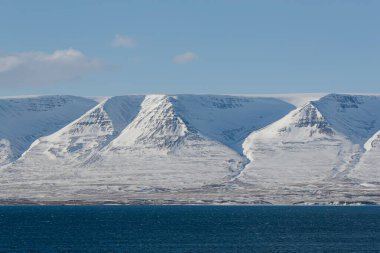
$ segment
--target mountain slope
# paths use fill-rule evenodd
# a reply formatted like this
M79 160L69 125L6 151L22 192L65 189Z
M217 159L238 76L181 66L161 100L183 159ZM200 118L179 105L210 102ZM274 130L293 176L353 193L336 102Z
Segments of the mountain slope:
M380 135L380 96L374 96L330 94L296 108L285 100L297 104L314 96L294 97L287 94L286 98L218 95L136 95L112 97L96 102L89 99L66 96L55 96L17 99L13 98L0 99L0 118L4 124L0 126L0 159L11 162L0 168L0 201L28 200L45 201L70 201L148 203L202 203L274 203L281 204L304 203L380 203L379 191Z
M279 119L295 107L290 104L286 103L278 99L270 98L245 97L231 96L201 95L178 95L175 106L177 111L186 122L203 135L222 143L227 146L242 154L242 143L247 136L253 131L261 128Z
M113 141L108 148L113 150L131 147L142 146L145 148L155 147L160 148L169 148L175 145L184 137L189 134L189 130L186 125L173 107L172 101L172 97L161 95L147 95L141 105L141 109L136 117L123 131L118 138Z
M47 163L54 166L63 165L68 167L73 166L80 166L115 138L133 119L139 111L143 96L119 96L106 99L76 120L53 134L40 138L33 143L31 147L14 166L20 166L23 162L29 165L34 163L41 164Z
M311 102L300 108L290 113L282 119L267 127L251 134L243 144L245 154L251 161L242 174L241 180L250 183L261 183L291 185L302 185L318 183L331 179L344 179L347 175L356 165L363 151L364 142L371 136L376 129L380 129L380 113L375 109L380 107L380 97L372 96L361 96L330 94L314 102Z
M379 131L371 137L365 144L365 148L366 150L356 167L352 171L350 174L350 177L361 180L366 186L368 183L373 186L373 185L380 185L380 131Z
M111 98L95 107L77 120L53 134L39 139L19 160L7 169L7 183L16 180L20 183L26 183L34 189L42 189L44 185L54 184L57 190L61 189L58 195L75 191L98 192L106 186L121 194L132 191L168 191L203 187L228 182L238 175L246 162L245 158L240 154L238 145L250 131L271 123L284 115L295 107L282 101L271 98L248 98L229 96L191 95L148 95L144 97L138 96L131 96ZM115 189L110 186L115 184Z
M337 131L345 135L354 143L363 146L367 141L371 137L380 129L380 110L376 109L380 107L380 96L349 95L335 94L330 94L315 102L316 106L333 127Z
M251 162L245 169L240 178L244 182L253 184L264 183L276 185L286 185L312 183L314 181L322 180L331 175L333 169L348 158L351 152L350 148L345 147L351 143L345 137L335 131L318 110L311 102L304 106L293 111L280 120L265 128L251 134L245 141L243 145L245 154Z
M227 181L237 175L244 166L246 159L238 154L241 149L238 145L252 129L256 129L272 122L288 112L293 106L279 100L269 99L246 98L229 96L187 95L150 95L143 101L141 110L134 120L101 154L101 167L113 168L115 163L120 164L120 168L130 178L134 178L140 187L147 186L170 188L194 187Z
M151 144L155 147L169 147L176 144L184 137L189 134L199 134L210 139L220 142L241 153L241 143L248 134L253 131L269 124L280 118L294 108L292 105L273 98L249 98L229 96L207 95L176 95L172 96L160 95L151 95L146 98L142 105L142 109L135 121L130 124L123 132L120 137L111 144L111 146L127 146L139 144L147 145Z
M23 152L39 137L53 133L77 118L97 104L94 100L71 96L43 96L39 97L13 98L0 99L0 155L0 166L13 161L20 157Z

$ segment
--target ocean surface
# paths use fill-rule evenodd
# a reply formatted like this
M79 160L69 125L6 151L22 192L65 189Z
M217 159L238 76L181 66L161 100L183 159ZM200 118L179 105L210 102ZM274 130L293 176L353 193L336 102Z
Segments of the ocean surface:
M121 252L125 253L138 252L184 252L188 253L205 252L380 252L380 207L331 207L267 206L2 206L0 210L0 252Z

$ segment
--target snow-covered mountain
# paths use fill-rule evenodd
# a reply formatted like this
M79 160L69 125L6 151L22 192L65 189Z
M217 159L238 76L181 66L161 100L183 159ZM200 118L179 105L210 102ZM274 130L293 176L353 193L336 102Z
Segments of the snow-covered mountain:
M253 132L243 143L244 153L251 162L247 165L239 178L243 182L253 184L262 184L268 186L275 185L304 187L310 185L320 185L325 186L327 181L334 182L338 180L345 181L350 179L350 172L354 170L361 171L357 165L361 157L365 151L364 144L380 127L380 112L375 108L380 108L380 96L362 96L330 94L316 101L312 101L301 107L296 109L278 121L258 131ZM362 159L367 159L367 153Z
M13 172L11 181L16 179L31 182L38 182L37 187L43 182L57 184L68 183L70 187L77 180L87 187L97 185L107 179L105 184L123 185L123 189L132 190L182 189L187 188L202 187L209 184L221 183L232 180L243 168L247 160L241 153L239 145L250 132L258 129L280 118L295 106L274 98L249 98L229 96L193 95L148 95L144 96L128 96L111 98L104 101L75 121L53 134L36 140L20 159L6 169Z
M240 153L242 152L241 143L248 134L269 124L280 118L294 107L278 99L268 98L249 98L229 96L191 95L178 95L174 96L160 95L147 96L142 105L141 110L137 117L110 146L116 149L116 146L127 146L141 144L146 148L146 146L161 147L169 148L176 145L189 135L200 135L222 143Z
M144 96L119 96L106 99L102 101L69 124L52 134L40 138L34 141L30 147L16 163L17 166L25 162L42 164L75 166L79 166L88 160L120 134L125 127L131 122L138 112Z
M95 202L102 201L133 202L149 201L173 203L304 203L327 203L331 201L356 202L380 202L375 193L380 185L378 168L380 161L380 102L380 96L370 95L312 94L288 95L243 96L221 95L135 95L113 97L101 99L91 99L68 96L55 96L0 99L0 161L3 166L0 172L0 199L24 199L40 201L64 201L75 200Z
M280 120L261 130L252 133L245 141L243 145L244 152L251 162L246 167L240 178L243 182L252 183L285 184L305 184L324 179L332 174L333 170L349 159L352 152L350 141L343 135L335 130L313 103L309 103L293 111Z
M11 162L19 158L22 154L37 138L53 133L82 115L82 114L97 104L94 100L71 96L43 96L41 97L11 98L6 98L0 99L0 165Z
M100 154L100 167L109 169L114 168L114 164L120 164L117 169L122 171L127 177L134 180L138 178L138 187L184 188L193 187L200 187L208 184L219 183L230 180L238 174L247 161L240 153L241 149L238 144L252 131L256 130L278 119L288 112L293 106L282 101L268 98L245 98L229 96L185 95L168 96L164 95L152 95L146 97L141 106L140 112L118 137L109 144Z

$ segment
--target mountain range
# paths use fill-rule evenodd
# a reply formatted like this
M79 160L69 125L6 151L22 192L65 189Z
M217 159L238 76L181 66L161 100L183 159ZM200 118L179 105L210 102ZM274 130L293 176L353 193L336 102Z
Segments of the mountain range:
M327 94L237 95L133 95L97 98L58 95L52 96L0 97L0 203L113 203L146 204L341 204L353 205L380 204L380 95Z

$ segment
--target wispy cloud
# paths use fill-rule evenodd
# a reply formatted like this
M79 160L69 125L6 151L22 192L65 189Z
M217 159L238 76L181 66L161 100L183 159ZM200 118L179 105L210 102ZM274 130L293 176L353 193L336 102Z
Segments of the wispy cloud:
M117 34L116 34L113 41L112 46L115 47L120 47L133 48L137 46L137 41L133 38L128 36Z
M106 66L99 60L95 59L90 59L81 52L74 49L70 48L63 50L57 50L52 53L38 52L23 52L4 56L0 56L0 87L23 86L40 86L53 84L65 81L77 79L81 77L86 73L101 70Z
M186 53L179 54L175 56L174 55L173 62L177 64L182 64L194 61L195 60L198 58L198 55L192 52L184 52Z

